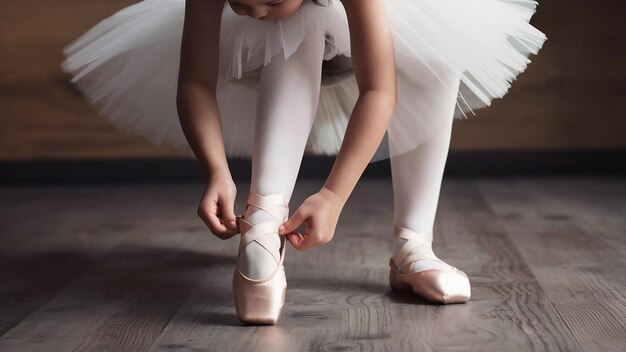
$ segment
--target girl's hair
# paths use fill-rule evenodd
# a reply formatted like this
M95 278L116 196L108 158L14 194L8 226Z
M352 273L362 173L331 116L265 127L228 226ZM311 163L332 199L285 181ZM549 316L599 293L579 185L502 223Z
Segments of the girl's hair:
M325 7L330 6L332 0L312 0L314 4Z

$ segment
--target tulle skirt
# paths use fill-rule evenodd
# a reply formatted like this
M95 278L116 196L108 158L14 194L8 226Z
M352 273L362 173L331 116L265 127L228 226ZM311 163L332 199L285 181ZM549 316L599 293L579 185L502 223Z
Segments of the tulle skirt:
M395 156L415 148L428 139L445 121L440 114L420 114L414 89L423 77L423 67L428 68L443 89L453 90L458 99L454 118L461 118L505 95L511 84L530 62L529 56L538 52L546 39L546 35L528 23L538 4L535 0L384 0L392 34L396 60L398 91L398 103L387 130L386 139L372 161ZM176 94L185 0L144 0L123 9L102 21L64 48L63 70L72 75L71 80L101 115L120 128L142 135L157 144L166 144L187 153L192 154L181 128L176 109ZM331 0L327 6L318 6L310 0L305 0L299 9L289 17L271 21L263 21L235 14L229 5L225 5L221 24L220 69L217 90L217 101L221 116L226 152L229 157L251 157L253 142L253 127L260 70L278 54L287 58L296 51L300 44L314 36L325 36L326 45L322 60L328 61L339 56L351 57L348 21L341 1ZM354 74L347 71L340 75L324 73L316 117L304 151L309 154L334 155L339 150L350 115L358 97L358 90ZM439 107L429 107L431 112Z

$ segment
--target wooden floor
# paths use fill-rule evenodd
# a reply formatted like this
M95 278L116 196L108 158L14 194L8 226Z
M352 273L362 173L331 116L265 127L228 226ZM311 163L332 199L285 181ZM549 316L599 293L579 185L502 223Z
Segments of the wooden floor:
M447 179L443 186L435 232L435 248L440 257L467 272L472 283L472 297L466 305L432 306L410 294L392 292L388 286L388 260L391 250L392 196L388 180L364 180L357 188L343 212L334 240L325 246L303 253L288 247L285 265L288 279L286 304L278 326L244 327L236 317L230 288L238 236L225 242L213 237L194 214L202 186L193 184L22 187L0 188L0 351L135 351L154 350L177 351L431 351L623 351L626 344L626 181L618 179L518 178L510 179ZM321 185L313 180L298 184L291 209ZM247 191L247 185L239 186L239 201Z

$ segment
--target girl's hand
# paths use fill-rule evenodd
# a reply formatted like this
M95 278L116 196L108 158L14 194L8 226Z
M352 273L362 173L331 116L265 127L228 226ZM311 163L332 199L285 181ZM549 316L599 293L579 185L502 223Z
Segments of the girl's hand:
M322 245L328 243L333 237L337 222L345 201L339 195L327 188L323 187L319 192L308 197L289 219L279 228L279 235L286 235L289 240L296 249L300 251L306 250L318 245ZM306 230L304 235L293 231L303 223L307 224Z
M223 240L230 238L239 233L239 229L234 212L234 204L236 196L236 186L230 175L219 174L215 174L208 181L201 201L198 210L198 215L205 223L214 235Z

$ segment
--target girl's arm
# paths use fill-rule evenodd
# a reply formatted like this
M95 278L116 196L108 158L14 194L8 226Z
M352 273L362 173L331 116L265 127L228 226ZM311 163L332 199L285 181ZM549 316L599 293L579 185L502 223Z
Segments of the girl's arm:
M344 203L345 202L380 144L396 106L397 97L395 57L391 33L386 14L383 0L342 0L349 22L352 59L355 77L359 88L359 96L349 120L343 141L330 174L324 186L338 195Z
M296 249L303 250L326 243L332 239L339 213L380 144L396 106L397 96L395 57L391 32L384 5L384 0L342 0L348 19L350 33L352 60L355 75L359 89L359 96L350 118L341 147L329 176L321 190L307 199L281 228L279 234L287 236ZM305 221L307 225L305 236L293 231Z
M223 139L221 121L216 99L216 90L219 66L219 46L221 19L225 0L186 0L184 23L180 56L180 65L177 94L177 110L183 131L206 177L207 186L197 213L205 222L214 234L221 238L229 238L238 233L233 210L236 193L236 188L231 176L226 157Z
M219 32L224 1L186 0L185 13L180 59L180 65L177 95L177 107L180 121L186 137L207 177L215 173L228 172L228 167L225 154L221 129L221 123L215 97L218 73L219 57Z

